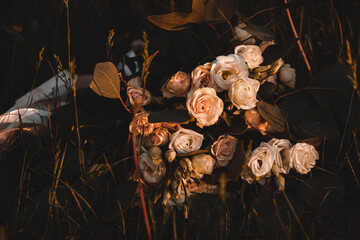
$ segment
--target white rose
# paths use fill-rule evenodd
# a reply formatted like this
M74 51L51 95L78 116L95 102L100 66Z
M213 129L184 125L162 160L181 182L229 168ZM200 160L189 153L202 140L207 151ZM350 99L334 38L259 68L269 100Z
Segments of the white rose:
M248 77L249 74L247 66L243 59L238 56L234 54L230 54L226 56L218 56L214 62L213 61L212 67L210 72L213 79L215 83L215 87L218 92L225 91L223 90L228 90L230 86L234 81L230 76L235 75L243 78Z
M235 76L230 76L229 78L235 82L231 85L231 86L228 93L230 99L234 106L235 106L239 109L243 109L245 110L255 108L258 101L256 98L260 85L259 81L249 78L246 77L242 78Z
M285 85L291 88L292 89L294 89L296 80L296 71L295 69L290 67L290 64L284 64L279 70L279 77L281 82Z
M166 173L166 167L164 162L161 158L154 161L154 160L150 158L149 154L146 152L144 152L140 155L139 160L139 169L142 175L147 182L152 183L157 183L161 181L164 177Z
M237 138L234 137L230 135L222 135L212 144L211 149L211 153L215 156L218 161L218 164L222 167L226 166L233 157L235 152L238 141Z
M275 149L276 153L275 163L277 164L281 173L288 174L291 168L291 164L290 159L291 161L290 154L290 150L292 146L292 145L289 140L285 139L280 139L272 138L268 143Z
M203 174L208 174L208 175L212 173L215 162L215 161L210 155L206 154L197 154L199 155L195 155L191 158L193 170L198 173Z
M131 105L134 106L141 106L149 104L151 101L151 95L149 91L147 90L144 91L144 89L140 87L127 87L127 94Z
M212 66L212 64L208 62L203 65L201 65L197 67L193 70L191 74L192 82L192 88L195 89L201 88L204 87L214 87L214 81L211 77L210 75L210 71Z
M262 53L260 48L256 45L240 45L236 47L235 48L234 53L242 58L246 62L248 67L251 69L258 67L263 61Z
M185 97L190 85L190 75L187 73L179 71L175 74L162 86L161 90L165 98L180 97Z
M296 143L292 148L290 152L291 163L295 170L301 174L307 174L314 166L319 158L319 154L318 153L312 145L305 143Z
M169 144L169 149L175 150L178 153L188 153L194 151L199 150L202 144L203 139L204 139L203 135L196 132L192 130L188 129L181 128L176 132L172 135L171 140Z
M265 175L269 173L276 157L276 152L274 148L269 144L265 142L262 142L259 147L253 150L250 156L250 159L248 165L252 172L256 177L260 177Z
M256 43L256 39L250 34L245 30L242 28L246 27L246 24L244 23L240 23L234 27L235 38L239 40L242 44L254 44Z
M189 114L197 119L197 123L200 127L213 125L218 121L219 117L223 111L223 101L217 95L215 89L207 87L203 87L205 88L200 88L196 90L191 94L189 94L186 104Z

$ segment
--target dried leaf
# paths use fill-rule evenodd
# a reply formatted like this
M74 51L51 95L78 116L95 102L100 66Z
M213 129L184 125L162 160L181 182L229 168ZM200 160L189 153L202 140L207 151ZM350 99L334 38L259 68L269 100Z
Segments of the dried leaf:
M163 29L170 31L176 31L181 30L187 28L185 25L187 24L196 23L200 22L201 20L199 13L195 12L188 13L184 13L172 12L172 13L157 15L152 15L147 17L148 20L157 26Z
M120 79L116 67L113 63L109 62L104 62L96 64L94 71L94 75L93 80L90 85L90 88L96 93L101 96L103 96L109 98L120 98Z

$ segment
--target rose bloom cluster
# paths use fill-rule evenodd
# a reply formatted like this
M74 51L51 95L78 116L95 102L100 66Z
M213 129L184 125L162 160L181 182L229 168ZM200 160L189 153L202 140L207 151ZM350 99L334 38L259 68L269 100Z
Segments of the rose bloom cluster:
M314 146L306 143L297 143L293 146L290 141L286 139L278 139L274 138L267 142L262 142L259 147L253 150L250 155L246 170L241 173L241 178L249 183L253 183L256 179L261 185L265 182L265 177L270 177L272 172L276 177L276 182L280 190L284 190L285 182L283 178L280 174L288 174L293 167L299 174L307 174L314 166L319 158L319 155Z

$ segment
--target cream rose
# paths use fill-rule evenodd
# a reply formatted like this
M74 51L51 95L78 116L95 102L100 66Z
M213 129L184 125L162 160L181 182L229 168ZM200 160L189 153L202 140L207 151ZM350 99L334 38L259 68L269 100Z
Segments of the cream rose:
M234 27L235 38L239 40L242 44L254 44L256 43L256 39L250 34L245 30L242 28L246 27L246 24L244 23L240 23Z
M301 174L307 174L314 166L319 158L319 154L318 153L312 145L305 143L297 143L291 148L290 155L290 161L295 170Z
M204 139L203 135L200 134L192 130L188 129L181 128L176 132L172 135L171 140L169 144L169 149L175 150L178 153L188 153L194 151L199 150L202 144L203 139Z
M260 85L259 81L249 78L245 77L243 78L235 76L230 76L229 78L234 82L231 86L228 93L230 99L234 106L238 108L239 109L243 109L245 110L255 108L258 101L256 97L259 89Z
M151 101L151 95L149 91L144 89L140 87L127 87L127 94L131 105L134 106L141 106L149 104Z
M247 66L243 59L238 56L234 54L230 54L226 56L218 56L214 62L213 61L212 67L210 72L213 79L215 83L215 89L219 92L229 89L232 83L234 83L234 79L229 77L233 75L243 78L248 77L249 74Z
M198 173L203 174L210 174L212 173L215 162L215 161L210 155L206 154L197 154L199 155L194 155L191 159L193 170Z
M190 115L196 118L198 126L202 127L205 126L209 126L214 124L218 121L219 117L223 111L223 101L217 95L215 89L207 87L203 87L205 88L200 88L196 90L191 94L189 94L186 104L188 110Z
M145 147L149 148L155 146L163 146L168 143L170 136L170 134L167 128L161 127L157 127L159 128L155 128L152 133L151 133L147 136L144 138L143 142L145 146Z
M247 66L251 69L258 67L263 61L262 53L260 48L256 45L240 45L236 47L235 48L234 53L239 56L246 62Z
M212 66L212 64L208 62L203 65L201 65L197 67L193 70L191 74L192 82L192 88L195 89L201 88L204 87L214 87L214 82L210 75L210 71Z
M289 140L285 139L280 139L272 138L268 143L275 149L276 153L275 163L277 164L281 173L288 174L291 168L290 155L290 150L292 146L292 145Z
M235 152L238 141L237 138L234 137L230 135L222 135L212 144L211 148L211 152L215 157L218 161L218 164L222 167L226 166L233 157Z
M139 169L142 175L147 182L152 183L157 183L161 181L164 177L166 173L166 167L164 162L161 158L155 160L150 158L149 153L145 152L140 155L139 160Z
M185 97L190 85L190 75L184 72L180 71L175 74L162 86L161 90L165 98L180 97Z
M258 147L252 151L248 165L252 172L256 177L260 177L265 175L269 173L276 157L276 152L274 148L269 144L265 142L262 142L259 147Z
M290 67L290 64L284 64L279 70L279 77L281 82L285 85L293 89L295 88L296 78L296 71L295 69Z

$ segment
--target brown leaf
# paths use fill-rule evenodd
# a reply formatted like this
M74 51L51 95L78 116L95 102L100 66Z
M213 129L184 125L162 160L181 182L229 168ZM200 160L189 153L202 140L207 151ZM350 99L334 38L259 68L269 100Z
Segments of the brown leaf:
M120 80L117 69L116 68L114 64L110 62L104 62L96 64L94 71L93 81L91 82L90 87L94 92L101 96L103 96L109 98L120 98Z
M201 17L200 16L197 12L185 13L172 12L172 13L157 15L152 15L147 17L148 20L157 26L161 28L166 30L173 31L181 30L186 28L188 28L184 25L193 23L197 23L201 21Z

